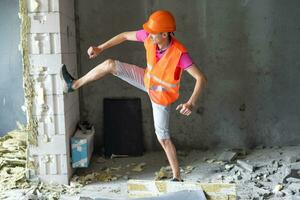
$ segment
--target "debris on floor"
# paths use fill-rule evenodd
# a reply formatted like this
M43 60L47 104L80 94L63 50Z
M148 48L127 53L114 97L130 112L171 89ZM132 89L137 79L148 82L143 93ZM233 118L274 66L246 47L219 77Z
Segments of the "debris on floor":
M248 162L243 161L241 160L237 160L237 164L244 169L250 171L250 172L254 172L255 168L256 167L252 165Z
M219 156L218 160L222 161L229 162L233 161L237 156L238 154L237 152L229 151L225 151Z
M189 165L188 167L187 165L183 171L185 174L188 174L192 172L195 168L194 166Z
M155 180L161 180L165 179L172 178L172 171L170 166L166 166L168 167L161 167L161 169L157 172L155 172Z
M0 198L3 199L8 198L4 193L5 191L13 189L24 189L23 195L24 199L58 199L61 194L75 194L79 192L80 185L74 184L70 186L64 185L49 184L45 184L37 180L27 180L26 177L27 168L26 167L31 163L26 161L26 157L27 141L28 133L19 129L7 133L4 137L0 137L0 194L1 192Z
M161 167L159 171L157 172L155 172L155 180L159 180L168 179L172 178L172 170L170 166L165 166L167 167ZM180 172L183 174L188 174L192 172L195 168L194 166L189 165L183 168L180 167Z
M9 189L18 188L24 188L29 187L25 177L26 171L26 153L27 143L26 145L27 137L27 132L19 130L15 130L8 133L4 136L0 138L0 191L4 191Z
M99 172L95 172L85 175L81 176L75 175L72 177L71 182L76 183L78 183L84 186L85 185L92 183L99 182L107 182L117 180L121 175L111 173L111 171L114 171L114 169L107 168L105 171Z
M167 194L170 195L180 191L184 194L187 194L192 191L196 191L201 195L194 199L205 200L207 196L207 198L211 200L216 200L225 199L232 200L236 199L236 188L235 184L221 183L200 183L187 181L183 182L160 181L146 180L129 180L127 183L127 189L128 197L133 198L155 197L160 196ZM182 195L181 198L176 198L176 196L172 196L174 197L169 199L186 199Z
M137 165L133 168L132 167L132 171L136 172L140 172L143 171L143 170L146 165L146 163L141 163Z
M193 150L183 156L180 161L182 178L187 182L209 183L217 186L217 184L236 184L237 197L244 200L263 199L297 199L296 197L300 196L300 146L290 146L288 147L271 147L257 148L245 151L227 150L217 150L203 151ZM127 181L136 180L144 180L153 181L153 179L162 180L172 178L172 172L170 167L166 165L166 161L163 152L150 152L141 157L136 157L105 159L99 156L94 156L89 169L77 169L76 173L72 179L70 186L59 186L51 187L53 191L44 189L45 184L40 184L34 194L33 183L27 182L22 185L27 189L22 189L24 196L28 195L35 196L46 196L51 194L55 197L57 190L63 196L67 195L69 191L78 197L83 196L89 197L95 199L94 197L127 198L127 189L126 185ZM225 151L231 151L239 153L235 158L221 161L219 156ZM204 191L213 188L203 186ZM131 170L135 168L139 169L136 172ZM5 147L11 146L9 141ZM154 178L154 173L156 169L161 169L156 172ZM12 139L6 135L6 139ZM3 154L2 147L0 147L2 155ZM3 137L0 140L3 144ZM23 188L20 185L16 188ZM69 199L74 200L74 198Z
M272 149L264 148L258 148L253 150L253 155L255 151L259 152L260 160L256 157L249 157L242 159L238 155L235 160L228 159L224 166L221 163L219 174L215 179L211 179L212 182L218 180L230 183L236 183L243 192L240 193L241 199L271 199L282 198L287 196L300 196L300 163L298 158L300 154L300 150L296 155L291 155L285 160L277 156L272 159L269 156ZM273 148L272 154L277 154L282 155L283 153L280 147ZM247 189L251 188L252 193L248 194ZM217 164L217 162L215 161L210 164ZM208 161L214 159L206 159L206 163Z
M29 200L33 199L52 200L60 199L60 198L62 194L75 195L79 193L82 187L82 185L76 184L65 185L57 184L51 183L53 184L48 184L38 181L34 182L32 182L30 188L23 193L24 198L23 199Z

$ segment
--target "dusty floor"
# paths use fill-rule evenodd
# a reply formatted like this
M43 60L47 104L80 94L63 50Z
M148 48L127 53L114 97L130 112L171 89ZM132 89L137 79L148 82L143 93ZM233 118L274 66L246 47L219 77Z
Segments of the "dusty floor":
M219 162L220 154L228 150L200 151L196 150L188 151L178 151L180 164L183 170L182 176L184 180L188 181L209 182L213 182L236 183L238 199L288 199L295 200L300 199L300 146L290 146L288 147L275 147L269 148L259 147L252 150L248 150L246 155L242 153L230 162ZM109 169L111 173L118 176L118 179L108 182L98 182L87 184L82 188L80 193L75 196L62 195L61 199L76 200L80 197L84 197L97 198L102 197L118 199L122 199L127 197L126 183L128 179L136 179L151 180L155 179L155 172L159 171L161 167L169 165L163 152L150 152L141 157L120 158L108 159L107 160L94 155L92 163L88 169L84 169L77 170L76 174L81 175L88 174L92 172L100 172ZM249 164L255 168L253 173L237 165L237 159L244 161L248 161ZM23 199L21 190L7 191L9 199ZM135 164L146 163L141 172L136 172L132 171ZM191 166L195 168L188 174L186 168L186 167ZM286 183L283 179L287 176Z

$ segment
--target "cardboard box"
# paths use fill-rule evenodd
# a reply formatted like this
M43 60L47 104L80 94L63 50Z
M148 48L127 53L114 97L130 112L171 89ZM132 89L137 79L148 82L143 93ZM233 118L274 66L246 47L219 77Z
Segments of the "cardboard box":
M94 142L94 128L90 129L92 130L87 130L85 131L78 129L75 134L71 139L72 153L72 167L75 168L81 168L88 167L92 155Z

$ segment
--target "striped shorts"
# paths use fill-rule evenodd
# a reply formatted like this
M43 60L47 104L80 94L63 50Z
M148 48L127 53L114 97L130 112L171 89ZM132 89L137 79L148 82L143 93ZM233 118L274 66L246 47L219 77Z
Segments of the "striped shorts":
M145 69L131 64L121 62L116 60L115 62L116 66L116 72L114 75L141 90L145 92L147 92L147 91L144 85L144 77ZM171 111L170 106L163 106L155 103L151 101L152 105L155 131L156 134L158 139L162 140L163 139L168 139L170 138L169 127L170 109Z

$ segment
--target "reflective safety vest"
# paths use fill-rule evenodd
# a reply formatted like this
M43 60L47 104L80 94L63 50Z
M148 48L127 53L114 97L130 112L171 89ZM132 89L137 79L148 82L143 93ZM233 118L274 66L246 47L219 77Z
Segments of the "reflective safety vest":
M156 103L162 105L166 106L172 103L178 99L179 95L180 80L182 71L181 68L177 68L182 53L187 52L185 47L181 43L177 41L175 37L172 37L171 45L157 63L156 58L156 46L151 40L150 35L145 39L144 44L146 51L147 67L145 71L144 78L144 83L149 95L151 100Z

